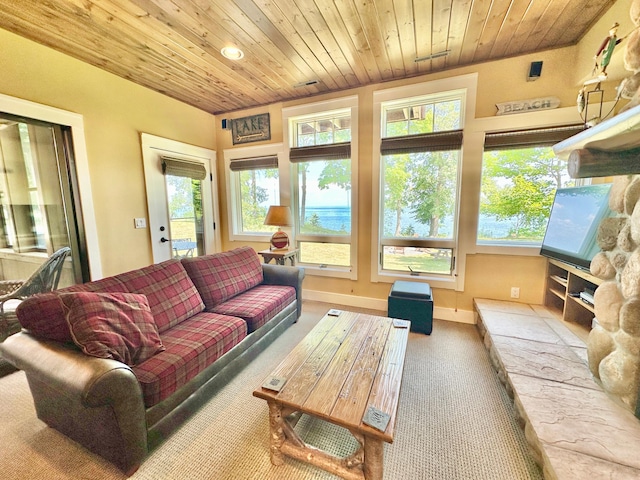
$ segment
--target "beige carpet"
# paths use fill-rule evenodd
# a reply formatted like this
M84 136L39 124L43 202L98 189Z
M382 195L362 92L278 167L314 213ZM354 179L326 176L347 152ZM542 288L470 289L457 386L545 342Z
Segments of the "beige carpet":
M385 443L384 480L408 479L415 480L501 480L542 479L541 473L530 456L523 433L516 423L512 403L490 366L487 355L474 326L435 320L432 336L410 333L403 380L395 442L391 445ZM131 478L137 480L175 479L240 480L244 479L291 480L337 478L314 467L289 459L280 467L272 466L269 461L267 407L265 402L252 396L252 392L289 351L295 346L331 306L315 302L304 302L302 319L278 339L191 419L154 452ZM24 373L16 372L0 379L0 477L4 479L125 479L117 469L37 420ZM355 445L346 430L303 416L297 428L308 442L342 455L350 453Z

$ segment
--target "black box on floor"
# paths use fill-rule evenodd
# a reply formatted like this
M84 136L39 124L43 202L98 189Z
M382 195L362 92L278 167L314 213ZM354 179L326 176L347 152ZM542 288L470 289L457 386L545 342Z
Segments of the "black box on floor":
M388 299L388 316L392 318L398 318L411 321L411 331L422 333L429 335L432 331L433 319L433 298L431 289L429 283L424 283L405 281L395 281L392 287Z

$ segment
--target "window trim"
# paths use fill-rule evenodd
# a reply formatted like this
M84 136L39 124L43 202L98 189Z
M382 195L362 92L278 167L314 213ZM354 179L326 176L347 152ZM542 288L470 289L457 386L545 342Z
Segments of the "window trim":
M351 187L351 218L350 249L351 267L329 266L324 268L314 264L298 262L298 265L303 266L307 275L321 276L357 280L358 266L358 233L357 229L358 223L358 117L359 106L357 94L325 101L283 108L282 112L283 138L287 139L285 146L286 169L291 178L288 189L289 198L292 209L297 207L294 204L295 194L297 187L297 176L293 176L293 163L289 159L292 144L294 140L295 131L291 126L293 121L327 115L331 115L335 112L350 110L351 132L350 153L352 182ZM298 240L307 240L307 235L300 235L296 238L294 229L294 234L291 239L292 244L296 244Z
M481 172L484 149L484 139L486 133L509 132L509 131L561 127L582 122L575 107L566 107L541 111L481 118L476 120L473 125L473 132L480 142L477 161L479 170ZM477 184L477 196L474 216L469 218L469 224L467 242L469 254L487 254L537 257L540 253L540 246L521 245L477 244L477 237L478 219L480 207L479 203L481 184ZM602 108L608 110L613 108L615 102L605 102ZM480 176L477 182L482 182Z
M236 172L231 170L231 162L244 159L261 158L276 156L278 160L279 180L279 204L284 205L289 205L288 201L283 194L285 190L289 189L288 178L283 178L283 166L286 162L282 143L226 149L223 151L224 159L227 194L227 228L229 236L229 241L254 242L269 242L273 233L266 233L262 234L256 233L249 234L243 233L239 230L239 212L238 208L240 200L240 195Z
M464 187L465 167L473 139L466 131L472 131L476 108L476 98L478 73L456 76L402 87L398 87L373 92L373 103L372 190L371 280L375 284L381 282L392 283L397 280L406 280L415 279L428 280L432 287L462 291L464 287L464 276L466 260L466 252L461 238L463 221L461 209L461 194ZM443 102L463 92L464 102L460 128L464 133L462 140L458 177L458 190L455 216L457 223L454 227L454 239L447 242L454 244L455 264L451 275L420 274L416 276L409 273L404 274L396 272L382 271L380 257L382 250L382 226L379 218L381 209L381 167L382 157L380 149L382 140L383 122L382 105L390 106L409 103L419 98L424 99L431 97Z

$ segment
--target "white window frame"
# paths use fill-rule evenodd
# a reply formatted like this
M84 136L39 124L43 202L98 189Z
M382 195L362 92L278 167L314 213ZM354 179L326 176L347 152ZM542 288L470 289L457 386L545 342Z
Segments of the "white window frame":
M357 230L358 218L358 96L354 95L331 100L285 108L282 109L283 121L283 138L287 139L285 147L286 169L291 179L289 193L291 200L292 211L297 212L298 192L297 175L293 175L293 165L289 160L289 152L294 140L295 132L292 126L294 121L298 121L307 118L312 118L338 111L350 110L351 128L351 216L350 255L351 263L350 267L329 266L325 267L313 264L297 263L305 268L305 274L310 275L341 278L357 280L357 250L358 234ZM296 245L298 240L295 235L295 227L292 244ZM280 168L281 173L284 168Z
M476 107L477 73L442 79L408 86L376 91L373 95L373 123L374 127L372 153L372 208L371 281L375 283L382 282L391 283L397 280L419 279L429 281L432 287L451 289L462 291L464 286L465 256L464 245L461 241L462 227L460 204L460 198L463 186L464 168L468 152L472 151L473 136L468 136L467 131L472 130ZM454 217L453 241L447 241L446 249L453 245L453 251L456 258L454 267L451 275L441 275L422 273L415 275L384 271L380 261L383 226L380 221L382 180L381 175L381 167L382 157L380 153L383 125L382 107L391 103L411 102L417 98L433 96L441 93L444 99L454 92L463 92L463 109L460 126L463 131L463 140L459 163L455 219ZM432 244L437 247L437 240Z
M582 123L580 116L575 106L542 111L482 118L475 121L474 126L475 132L481 140L479 163L480 176L481 175L484 150L484 137L487 132L504 132L537 128L549 128L573 124ZM473 237L469 239L470 249L468 253L527 256L540 256L540 246L524 245L498 245L477 244L477 232L480 209L480 193L481 185L477 186L477 201L475 217L470 222L469 229ZM608 111L613 108L614 102L606 102L603 106L603 111Z
M278 157L279 183L279 199L276 204L289 205L289 196L282 193L289 190L289 175L283 175L285 160L285 154L282 143L244 147L223 150L227 193L227 227L230 241L255 242L269 242L273 233L243 233L241 229L241 198L239 180L239 175L230 170L230 165L233 160L263 156L270 156L274 155Z

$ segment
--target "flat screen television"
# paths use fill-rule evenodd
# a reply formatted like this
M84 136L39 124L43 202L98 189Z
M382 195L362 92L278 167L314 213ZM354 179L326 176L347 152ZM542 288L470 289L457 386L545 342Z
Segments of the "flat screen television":
M609 208L609 195L611 188L611 184L597 184L586 186L563 188L557 190L541 248L541 255L559 260L584 270L589 270L591 260L600 249L596 241L596 236L599 224L603 219L614 215Z

